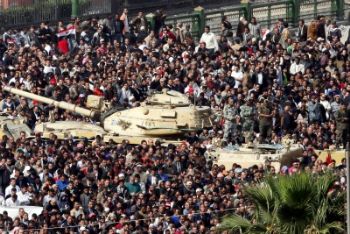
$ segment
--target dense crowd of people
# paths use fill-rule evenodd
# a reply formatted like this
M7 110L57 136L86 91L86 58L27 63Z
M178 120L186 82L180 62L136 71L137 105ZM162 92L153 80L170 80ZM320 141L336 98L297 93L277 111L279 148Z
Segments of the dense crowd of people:
M343 148L348 137L349 126L350 76L349 44L340 42L343 35L337 24L321 16L306 25L301 19L295 36L291 33L288 23L281 19L271 29L265 30L254 17L250 22L242 17L236 30L227 18L222 18L221 35L215 35L207 25L198 42L191 32L191 26L180 23L176 25L165 24L166 15L161 11L155 12L155 24L151 26L141 11L135 18L130 18L126 9L119 15L102 19L94 18L82 21L76 18L67 25L60 21L57 26L50 26L46 23L21 30L7 30L0 41L0 77L2 85L11 86L50 98L84 106L88 95L92 94L102 96L114 106L129 108L139 105L153 91L160 91L165 88L187 94L196 105L210 106L213 111L213 127L186 135L184 144L163 146L157 141L144 141L139 145L129 145L127 139L122 143L104 142L99 136L91 142L86 139L58 139L53 133L48 140L38 134L29 139L23 131L19 139L3 136L0 142L0 203L8 207L27 206L19 209L14 219L6 211L0 214L0 231L15 233L213 233L223 215L233 212L250 218L253 213L253 205L245 198L242 188L248 184L258 184L266 175L291 174L307 169L315 173L333 170L339 175L338 189L345 189L345 162L336 166L334 161L325 162L319 161L311 149ZM268 162L248 168L235 164L228 168L206 159L204 155L207 149L218 142L222 145L252 143L280 143L283 137L290 137L304 148L303 158L277 169ZM54 120L90 121L74 113L57 109L52 117L52 107L2 91L2 111L14 118L21 116L32 129L38 123ZM28 215L28 206L41 206L44 210L39 214Z

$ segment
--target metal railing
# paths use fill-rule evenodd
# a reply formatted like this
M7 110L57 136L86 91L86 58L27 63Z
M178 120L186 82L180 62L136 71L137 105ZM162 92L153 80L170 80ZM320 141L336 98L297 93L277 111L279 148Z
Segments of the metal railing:
M331 5L334 4L334 1L326 0L304 0L300 2L300 18L304 19L306 21L313 19L314 19L319 15L328 16L336 16L337 13L334 6Z
M228 21L230 21L233 29L236 29L239 21L240 16L245 16L245 8L244 8L240 6L234 6L236 7L232 7L215 10L207 11L205 13L205 24L209 26L210 26L212 32L216 33L214 34L219 34L221 31L221 21L224 16L226 16Z
M20 6L15 6L2 11L0 17L1 23L3 27L22 26L28 26L31 24L37 24L44 21L56 21L59 19L65 19L70 17L71 11L71 0L49 0L35 4Z
M175 28L178 23L182 23L184 26L189 25L192 36L195 40L199 40L201 33L199 23L200 25L200 16L197 14L193 14L184 14L167 17L165 23L168 24L172 24Z
M252 4L250 8L250 18L255 17L260 24L262 26L270 28L274 22L275 22L279 19L283 19L288 22L292 22L292 13L290 9L292 8L292 2L290 1L277 1L279 2L268 3L264 3Z
M108 14L112 13L112 1L110 0L88 0L86 1L81 1L79 5L79 15L87 17L93 15L99 15Z
M341 19L348 8L344 9L338 4L345 0L289 0L271 1L255 0L246 5L244 4L222 8L212 7L208 7L204 12L204 17L193 17L192 13L186 14L177 14L172 16L168 16L167 22L186 22L191 25L195 33L201 33L204 25L209 25L215 33L220 32L221 20L223 16L227 16L233 27L236 28L240 17L244 15L249 19L254 16L261 25L269 27L278 19L282 17L285 21L296 23L299 18L308 21L319 15L331 17L336 17ZM229 0L221 0L216 1L210 0L106 0L79 0L79 17L85 18L97 15L102 16L119 12L125 7L129 9L133 14L140 10L147 14L156 10L162 8L171 15L174 10L185 12L194 7L199 5L206 6L225 3ZM36 0L33 5L15 6L5 10L0 13L0 25L7 28L28 26L32 24L38 24L43 21L55 22L59 20L69 20L72 13L72 0ZM230 0L237 4L238 0ZM200 26L196 30L196 24ZM201 21L197 24L197 20ZM214 8L216 10L209 10Z
M17 5L1 11L0 18L0 24L4 27L8 28L15 27L20 27L32 25L36 25L43 21L52 22L56 22L60 20L64 21L71 19L72 9L72 4L71 0L45 0L29 5ZM87 17L95 15L104 15L112 13L112 6L113 0L80 0L79 11L79 15L83 17Z
M209 0L130 0L79 0L79 16L82 18L99 15L115 14L122 11L123 8L128 8L131 14L136 14L139 10L148 13L153 12L158 9L163 9L171 14L180 12L182 13L192 9L198 5L205 6L220 5L239 4L239 0L219 0L215 1ZM67 20L71 18L72 12L72 0L35 0L33 4L28 5L21 2L22 1L17 0L18 4L14 5L10 4L11 7L7 9L2 9L0 13L0 25L7 28L27 26L31 24L37 24L43 21L55 22L59 20Z

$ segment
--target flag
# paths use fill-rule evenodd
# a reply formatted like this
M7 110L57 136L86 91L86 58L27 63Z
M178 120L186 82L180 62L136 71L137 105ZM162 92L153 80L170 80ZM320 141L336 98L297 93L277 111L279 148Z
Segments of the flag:
M56 34L58 38L66 36L73 35L75 36L76 35L76 31L75 26L69 26L71 27L67 27L67 29L61 31Z
M270 33L270 30L266 29L262 29L262 34L261 32L262 36L262 39L265 40L266 40L267 35Z
M333 161L329 150L328 153L328 154L326 158L326 164L328 165L332 163Z

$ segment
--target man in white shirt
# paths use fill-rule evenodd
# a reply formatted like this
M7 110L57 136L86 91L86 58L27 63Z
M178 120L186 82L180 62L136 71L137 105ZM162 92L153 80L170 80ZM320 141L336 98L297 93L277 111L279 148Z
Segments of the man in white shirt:
M14 77L12 77L9 81L10 86L12 84L16 84L16 80L17 81L21 84L24 82L24 78L21 76L20 72L16 72Z
M30 205L31 198L30 194L27 190L27 186L22 186L21 190L17 193L19 203L21 204L19 205L27 206L25 205Z
M45 61L43 72L45 75L49 73L55 73L55 67L51 65L51 61L48 59L46 60Z
M5 206L12 207L20 206L18 205L20 204L17 198L17 196L15 192L14 190L10 197L7 198L5 202Z
M56 195L54 195L54 191L50 189L49 191L48 189L48 194L44 196L43 201L43 207L45 207L49 204L51 200L55 200L57 203L57 199L58 200Z
M320 103L324 108L326 112L326 116L327 120L330 118L331 106L330 102L327 99L325 94L323 92L320 97L321 101L320 99Z
M294 75L297 73L301 72L303 75L305 71L305 68L303 64L301 64L299 58L296 58L292 64L291 64L290 68L290 72L293 76Z
M16 185L16 180L15 178L11 178L10 183L10 185L6 187L5 192L5 198L10 195L11 195L11 192L14 187L16 190L16 192L19 192L20 191L20 187Z
M204 33L202 35L200 40L201 42L205 42L206 46L207 49L214 52L218 51L219 49L218 43L216 37L214 33L210 32L210 27L206 25Z
M234 87L234 88L238 88L241 84L243 80L243 74L240 70L238 66L234 65L232 68L232 72L231 75L234 79L235 80Z

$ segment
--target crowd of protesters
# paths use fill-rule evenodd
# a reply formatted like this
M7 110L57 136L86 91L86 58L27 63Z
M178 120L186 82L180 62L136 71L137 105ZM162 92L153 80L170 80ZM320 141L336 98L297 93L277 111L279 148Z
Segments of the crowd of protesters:
M312 149L343 148L347 139L349 126L350 80L349 42L341 43L341 32L336 23L320 17L307 24L301 19L295 35L290 30L289 24L281 19L269 29L264 29L254 17L250 22L241 17L236 30L227 18L222 18L221 33L215 36L207 25L198 42L191 32L191 26L180 23L176 25L165 24L166 15L160 10L155 13L155 24L151 26L141 11L135 18L130 17L126 8L121 14L101 19L95 18L82 21L75 19L66 26L62 21L53 27L46 23L21 30L7 30L0 41L0 75L1 83L51 98L84 106L88 94L100 95L115 106L130 108L137 106L153 91L160 91L165 88L187 94L196 105L212 106L214 127L186 134L184 144L163 146L157 141L144 141L139 145L129 145L127 138L123 143L103 142L99 136L91 142L86 139L77 140L73 139L60 140L53 134L46 140L38 134L29 139L23 131L19 139L4 136L0 141L0 204L9 207L27 206L19 209L16 217L12 219L6 211L0 215L0 228L1 232L23 233L214 233L222 215L234 212L250 218L254 208L241 192L244 185L259 183L266 175L293 174L306 168L316 173L333 170L339 174L339 181L334 185L338 189L345 189L344 164L336 165L334 161L324 162L318 160ZM237 163L228 168L205 159L204 152L218 142L223 146L227 144L260 143L281 143L283 137L289 137L304 148L303 159L276 169L268 163L242 169ZM51 120L89 120L67 111L56 109L52 118L52 108L37 102L2 92L2 111L14 118L22 117L32 129L37 123ZM43 206L43 213L28 216L28 206Z

